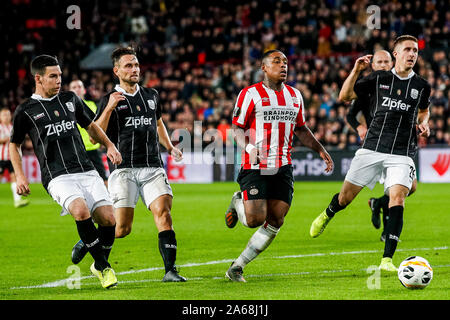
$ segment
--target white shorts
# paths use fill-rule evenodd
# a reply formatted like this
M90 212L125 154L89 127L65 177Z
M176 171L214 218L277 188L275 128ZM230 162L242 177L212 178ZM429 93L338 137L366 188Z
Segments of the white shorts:
M406 156L387 154L365 149L359 149L355 154L345 179L351 183L362 187L366 186L373 190L375 185L380 179L384 180L384 188L385 192L392 186L397 184L402 185L410 189L414 180L416 179L416 171L414 162L410 157Z
M153 201L162 195L166 194L173 196L172 190L167 178L166 173L163 168L155 167L145 167L141 168L124 168L114 170L108 179L108 189L115 208L126 207L135 208L140 195L147 209Z
M68 209L72 201L78 198L83 198L86 202L90 212L94 212L96 208L106 205L112 205L112 202L104 183L97 171L93 170L87 172L61 175L51 180L47 188L50 195L62 208L61 215L66 215L70 213Z

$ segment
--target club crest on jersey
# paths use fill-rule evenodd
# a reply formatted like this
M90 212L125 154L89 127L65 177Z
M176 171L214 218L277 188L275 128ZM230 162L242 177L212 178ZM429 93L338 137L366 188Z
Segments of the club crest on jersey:
M411 89L410 96L411 94L411 98L416 99L418 98L418 90L416 89Z
M397 91L397 95L401 95L401 89L398 89Z
M141 111L141 108L138 104L136 107L137 111Z
M151 108L153 111L156 107L155 102L152 100L151 99L147 100L150 110Z
M60 115L60 114L56 109L54 112L55 116L59 117Z
M70 112L74 112L75 111L74 106L72 102L66 102L66 105L68 109Z

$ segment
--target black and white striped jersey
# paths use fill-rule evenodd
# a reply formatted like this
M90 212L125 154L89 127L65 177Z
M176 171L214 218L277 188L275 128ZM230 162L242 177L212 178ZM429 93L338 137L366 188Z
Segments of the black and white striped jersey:
M163 167L162 161L159 148L159 140L157 132L157 122L161 117L161 109L159 103L159 97L158 93L155 89L138 86L134 94L129 94L117 84L113 91L104 96L99 104L96 119L100 116L106 107L111 93L118 91L123 93L125 100L119 102L115 109L111 114L106 132L111 141L115 144L122 156L122 163L116 168L155 167Z
M417 116L419 109L427 109L429 104L431 88L427 81L416 74L412 70L408 77L402 78L397 75L394 68L390 71L376 71L356 82L354 89L355 93L360 97L369 96L370 102L369 110L373 110L373 118L362 146L363 148L389 154L404 155L413 158L417 150L417 134L416 130Z
M90 125L95 115L73 92L66 91L47 99L35 94L16 109L13 119L13 126L10 142L18 144L22 144L27 133L30 136L36 156L40 165L42 181L45 190L50 181L60 175L84 172L95 169L91 161L87 156L81 136L77 127L77 123L84 128Z

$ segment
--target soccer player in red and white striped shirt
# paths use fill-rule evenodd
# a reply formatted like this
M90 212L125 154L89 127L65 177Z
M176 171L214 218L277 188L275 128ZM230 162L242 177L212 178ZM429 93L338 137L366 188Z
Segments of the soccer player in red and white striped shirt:
M1 179L6 168L9 171L11 184L11 189L13 196L14 201L14 205L16 208L25 206L29 204L29 200L23 198L17 194L16 189L16 180L12 164L10 160L9 147L9 143L12 127L11 118L12 120L11 111L5 107L0 110L0 179Z
M245 282L242 273L245 266L270 245L283 223L292 201L294 181L291 154L294 133L304 146L316 151L326 163L326 172L333 170L333 162L330 156L324 148L315 138L305 123L305 107L301 93L295 88L289 86L284 83L287 79L288 61L285 55L279 50L270 50L263 55L261 68L264 73L264 81L245 88L239 93L233 114L233 131L236 142L243 150L242 155L242 166L237 181L240 185L241 192L235 192L225 217L227 226L231 228L235 226L238 220L245 226L252 228L260 227L251 238L247 246L241 254L232 264L226 273L226 277L233 281Z

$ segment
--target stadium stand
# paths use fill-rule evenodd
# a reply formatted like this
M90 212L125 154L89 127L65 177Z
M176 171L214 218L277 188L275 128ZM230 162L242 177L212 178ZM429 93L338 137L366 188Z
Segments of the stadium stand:
M314 2L303 0L273 1L238 0L206 1L163 0L102 1L11 0L4 2L0 17L5 22L0 25L0 37L3 47L0 68L0 105L9 107L12 111L32 93L32 83L29 72L29 63L35 55L46 53L56 55L63 67L63 90L67 90L71 79L82 79L88 91L86 98L96 101L113 87L114 80L110 69L87 70L80 67L80 61L96 48L105 43L127 44L137 48L142 69L142 85L156 88L160 92L165 121L170 132L178 128L186 128L192 132L194 120L203 121L203 129L216 128L225 133L231 124L231 115L236 97L240 89L261 79L259 59L265 50L277 48L286 53L290 62L288 84L297 87L303 94L307 111L308 126L327 149L353 149L359 147L359 138L345 121L347 105L338 100L339 89L352 67L355 58L382 48L390 50L395 37L402 34L412 34L419 39L420 56L415 71L432 84L430 138L418 141L421 147L432 144L450 145L450 85L449 48L450 10L448 1L383 1L381 5L381 29L370 30L365 26L369 1L326 0ZM82 15L81 30L69 30L66 26L67 15L66 8L72 4L80 5ZM15 11L16 20L5 16Z

